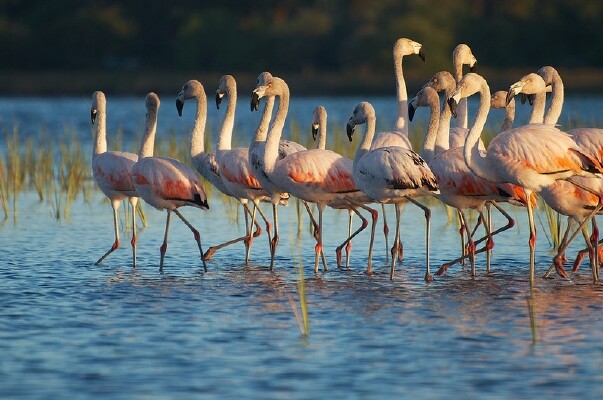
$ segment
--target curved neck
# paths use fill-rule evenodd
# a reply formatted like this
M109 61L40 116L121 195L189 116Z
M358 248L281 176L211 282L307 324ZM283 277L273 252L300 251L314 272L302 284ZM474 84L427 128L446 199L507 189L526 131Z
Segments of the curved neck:
M446 101L449 95L446 96L442 105L435 143L434 156L436 156L449 149L450 145L450 125L452 114L449 106Z
M490 106L490 91L488 86L484 80L479 92L480 96L480 104L475 121L466 138L464 148L464 158L467 165L472 172L481 177L491 182L499 182L500 180L496 174L494 168L490 167L486 158L481 155L479 148L479 140L489 112Z
M204 152L204 136L206 124L207 114L207 100L204 94L196 97L197 101L197 108L194 122L193 127L191 133L191 142L190 153L191 159L199 155Z
M457 111L456 122L455 126L463 128L468 128L468 112L467 99L463 98L457 103ZM460 82L463 76L463 65L459 57L457 55L453 61L454 66L454 77L457 84Z
M543 123L544 118L544 114L546 95L543 91L542 93L536 93L534 102L532 110L528 124L537 123Z
M513 125L515 116L515 102L514 97L505 108L505 117L503 123L499 132L502 132L511 129Z
M408 135L408 98L405 80L403 74L403 57L399 57L399 61L394 54L394 66L396 82L398 111L395 128L399 132Z
M254 142L261 142L265 141L267 137L269 124L271 119L275 101L275 96L270 96L266 98L265 106L255 134Z
M562 81L559 75L557 73L553 74L551 102L549 107L544 118L544 124L551 124L555 125L557 123L561 113L564 99L564 86Z
M103 153L107 151L106 128L106 111L104 107L97 107L96 124L96 129L95 140L93 148L93 155L97 155Z
M326 134L327 136L326 127L326 117L323 115L321 115L320 120L318 138L318 142L316 148L319 149L326 149Z
M237 97L236 90L229 90L227 94L228 100L226 111L219 133L218 137L217 150L227 150L231 149L232 136L234 125L234 120L236 105Z
M154 146L156 133L157 123L157 113L158 113L156 109L152 109L147 111L145 123L145 128L141 146L139 153L139 158L152 157L154 153Z
M437 136L439 132L438 128L440 117L439 102L439 98L432 101L431 100L429 105L430 111L430 117L426 134L423 141L421 156L425 159L428 163L431 162L434 156L434 150Z
M270 174L274 169L278 155L278 151L280 140L288 111L289 101L289 89L284 89L279 95L279 105L273 122L267 135L264 156L264 172Z
M371 144L375 133L376 121L376 117L373 111L367 115L366 120L366 127L361 141L356 151L355 156L353 162L354 170L357 165L359 160L366 154L370 151Z

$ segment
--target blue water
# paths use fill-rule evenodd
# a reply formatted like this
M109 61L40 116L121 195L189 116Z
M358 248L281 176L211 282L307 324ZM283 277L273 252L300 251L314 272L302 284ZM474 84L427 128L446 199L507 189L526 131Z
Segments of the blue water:
M295 202L279 210L281 237L274 271L270 271L266 233L254 240L251 265L244 265L243 244L218 251L204 273L191 232L173 217L164 271L157 269L166 214L144 206L149 225L140 231L137 269L131 269L130 231L121 230L122 247L98 267L93 264L110 246L113 240L111 208L96 190L88 204L80 196L73 206L68 220L55 221L52 207L29 191L19 195L18 221L6 220L0 227L0 398L56 399L71 398L151 399L180 398L336 399L345 398L597 398L603 394L603 288L592 283L586 264L567 281L541 278L552 256L543 228L538 224L537 278L534 290L529 290L526 216L524 210L507 206L518 226L496 237L491 274L486 274L484 256L478 257L478 278L472 279L467 268L454 267L430 284L423 282L425 262L423 213L409 204L404 211L402 234L405 256L391 282L379 221L374 258L374 275L366 276L368 232L363 232L353 243L350 270L336 268L334 249L346 236L347 213L326 210L325 248L330 269L313 274L314 244L304 215L299 231ZM0 111L2 127L12 126L17 111L32 114L19 122L21 131L62 131L67 124L89 141L88 99L1 99ZM185 207L183 214L201 231L203 248L243 234L243 218L234 216L236 206L212 192L209 212ZM433 202L431 271L459 253L457 225L449 219L443 207ZM303 263L310 318L310 337L301 336L288 296L297 299L298 264ZM355 99L338 99L326 104L328 109L353 109ZM176 117L165 123L185 132L189 124ZM138 109L138 99L121 99L124 111ZM48 117L35 119L33 109ZM142 121L143 109L131 119ZM65 111L53 116L56 106ZM341 111L341 124L349 117ZM504 221L495 215L496 227ZM568 253L574 256L578 243ZM541 210L537 215L547 224Z

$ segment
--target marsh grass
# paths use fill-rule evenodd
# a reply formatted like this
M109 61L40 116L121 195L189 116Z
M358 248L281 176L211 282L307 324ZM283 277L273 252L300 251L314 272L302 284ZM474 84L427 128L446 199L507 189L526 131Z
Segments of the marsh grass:
M297 247L297 255L293 255L293 260L297 256L298 263L296 267L298 275L297 276L297 287L298 303L293 297L293 295L289 294L288 298L298 325L301 335L307 338L310 334L310 324L308 306L307 302L305 282L301 252L299 254L299 247ZM294 253L294 249L292 249L292 253Z
M2 207L4 214L4 220L8 219L9 215L8 204L8 189L7 185L8 175L6 164L1 154L0 155L0 203Z

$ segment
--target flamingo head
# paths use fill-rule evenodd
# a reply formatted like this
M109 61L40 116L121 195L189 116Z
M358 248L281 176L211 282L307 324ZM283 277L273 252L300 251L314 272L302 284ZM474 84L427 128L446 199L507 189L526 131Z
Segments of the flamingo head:
M188 80L183 86L176 99L176 106L179 116L182 116L182 112L185 101L196 97L199 102L204 102L206 105L207 100L203 86L199 81L195 80Z

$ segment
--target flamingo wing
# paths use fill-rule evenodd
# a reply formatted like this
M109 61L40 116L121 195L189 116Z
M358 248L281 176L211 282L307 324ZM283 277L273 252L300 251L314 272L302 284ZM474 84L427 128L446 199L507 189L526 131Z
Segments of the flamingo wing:
M105 152L94 156L92 165L94 178L101 189L107 196L111 197L108 192L116 192L128 196L136 196L136 190L132 182L131 177L132 169L138 158L137 154L122 152Z

